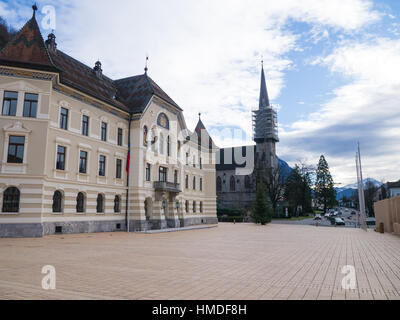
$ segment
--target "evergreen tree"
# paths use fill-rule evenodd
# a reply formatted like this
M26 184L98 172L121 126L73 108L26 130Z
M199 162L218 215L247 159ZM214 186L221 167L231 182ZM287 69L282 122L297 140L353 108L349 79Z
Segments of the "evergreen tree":
M323 206L324 212L326 212L329 207L336 205L336 192L334 188L334 183L332 177L330 173L328 164L324 156L321 155L316 172L315 194L317 202Z
M300 212L299 208L301 207L301 211L308 214L312 212L312 206L311 202L312 196L311 191L312 181L311 183L312 168L302 163L295 165L291 172L286 181L285 187L285 191L284 195L294 216L299 216Z
M302 192L303 183L302 179L298 165L297 164L291 172L286 181L285 192L284 196L293 212L294 216L298 216L298 211L297 209L301 204L303 196L303 190Z
M267 199L264 191L264 187L262 182L259 182L257 185L256 197L251 214L251 217L255 223L260 223L264 225L271 222L273 209L270 203Z

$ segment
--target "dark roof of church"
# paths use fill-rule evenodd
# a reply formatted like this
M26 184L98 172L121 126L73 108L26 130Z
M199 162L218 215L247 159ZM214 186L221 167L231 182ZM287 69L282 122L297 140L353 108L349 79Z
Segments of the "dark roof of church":
M116 80L114 82L118 90L119 96L122 100L128 106L132 113L139 113L143 112L149 101L154 94L176 107L180 110L182 110L151 78L145 72L145 74L122 79Z
M238 147L222 148L218 150L217 157L216 171L234 170L237 168L242 168L246 167L246 163L241 159L235 159L235 154L241 154L242 157L245 157L247 153L247 148L254 148L254 158L255 160L256 148L256 144L251 146L242 146ZM229 159L226 157L230 155ZM239 165L237 161L240 163ZM218 162L219 159L219 164Z

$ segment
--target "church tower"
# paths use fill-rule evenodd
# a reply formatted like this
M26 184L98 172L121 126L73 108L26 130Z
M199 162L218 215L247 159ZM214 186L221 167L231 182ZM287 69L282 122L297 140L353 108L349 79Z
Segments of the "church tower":
M261 83L259 105L258 110L253 111L253 124L254 136L253 138L256 143L256 168L264 172L269 169L277 169L278 163L276 153L276 143L279 142L277 120L277 113L270 104L267 89L263 66L262 64L261 77Z

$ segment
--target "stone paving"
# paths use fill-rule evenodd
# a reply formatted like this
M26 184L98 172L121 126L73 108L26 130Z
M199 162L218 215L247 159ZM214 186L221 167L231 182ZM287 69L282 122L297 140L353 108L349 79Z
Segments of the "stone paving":
M272 224L264 227L251 224L220 224L217 228L168 233L144 234L111 233L49 236L39 239L0 239L0 299L220 299L225 300L238 299L400 299L400 238L389 234L381 234L348 228L321 228L309 226ZM344 275L341 271L344 265L355 265L358 287L354 290L343 290L341 284ZM56 290L45 290L41 288L42 277L41 270L44 265L53 265L56 269Z

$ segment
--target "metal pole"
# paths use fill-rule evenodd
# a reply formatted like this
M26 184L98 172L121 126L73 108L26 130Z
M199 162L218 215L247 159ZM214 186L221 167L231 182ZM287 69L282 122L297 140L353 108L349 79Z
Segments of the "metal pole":
M362 172L361 155L359 142L358 144L358 160L359 180L359 194L360 208L361 228L365 230L367 230L366 222L365 203L364 188Z
M359 201L359 211L357 215L357 218L356 227L360 227L360 217L361 211L360 206L361 202L360 195L360 180L359 171L358 154L358 150L356 153L356 159L355 157L356 163L357 181L357 185Z

